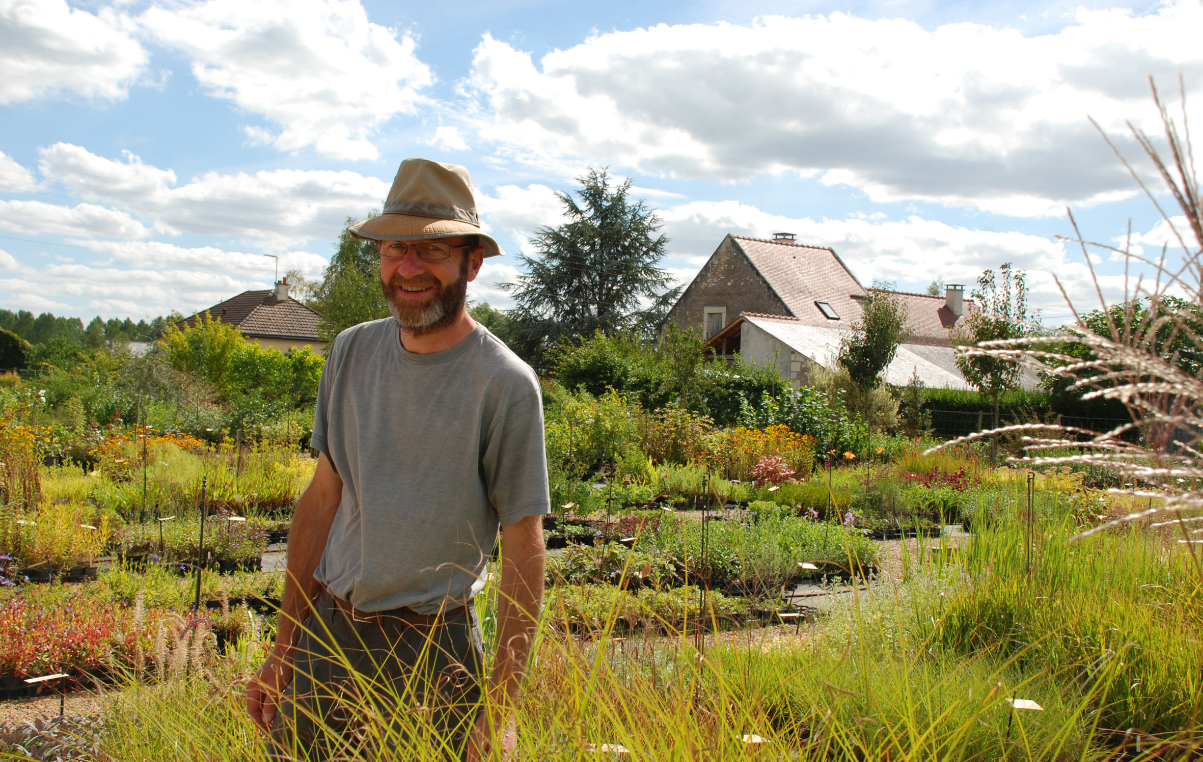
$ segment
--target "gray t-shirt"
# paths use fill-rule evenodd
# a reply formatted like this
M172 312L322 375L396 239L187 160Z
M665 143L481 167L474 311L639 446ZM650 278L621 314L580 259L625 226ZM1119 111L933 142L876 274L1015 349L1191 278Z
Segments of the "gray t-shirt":
M311 446L326 455L344 483L340 504L315 578L332 592L365 611L381 611L406 606L426 614L465 603L485 585L484 573L498 530L527 516L550 513L550 504L540 389L535 373L482 325L453 348L434 354L413 354L402 347L396 322L391 317L346 329L337 338L321 376Z

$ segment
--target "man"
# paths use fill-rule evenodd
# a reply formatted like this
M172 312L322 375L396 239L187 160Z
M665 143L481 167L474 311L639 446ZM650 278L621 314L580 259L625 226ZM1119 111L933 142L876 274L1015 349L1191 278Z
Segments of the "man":
M542 515L550 512L539 385L533 371L466 313L466 290L487 257L501 253L497 243L481 232L466 168L409 158L400 165L382 214L349 228L354 236L378 242L382 287L394 317L351 327L337 337L322 375L311 444L320 455L315 476L298 503L289 541L288 573L276 643L247 690L248 710L258 726L272 734L274 751L285 756L356 757L402 746L424 720L449 750L477 760L500 737L505 751L514 748L513 713L540 610L544 569ZM479 679L483 659L480 629L472 598L486 583L485 569L501 526L502 568L498 600L496 660L486 687ZM492 711L475 714L483 688Z

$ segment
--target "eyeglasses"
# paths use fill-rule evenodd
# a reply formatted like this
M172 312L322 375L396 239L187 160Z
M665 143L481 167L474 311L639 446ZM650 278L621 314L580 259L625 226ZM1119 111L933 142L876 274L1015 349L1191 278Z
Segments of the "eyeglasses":
M446 260L454 249L471 248L466 245L452 246L447 244L434 242L423 242L409 243L401 241L390 241L381 247L380 254L383 259L396 260L404 258L410 250L414 250L419 258L426 261L439 261Z

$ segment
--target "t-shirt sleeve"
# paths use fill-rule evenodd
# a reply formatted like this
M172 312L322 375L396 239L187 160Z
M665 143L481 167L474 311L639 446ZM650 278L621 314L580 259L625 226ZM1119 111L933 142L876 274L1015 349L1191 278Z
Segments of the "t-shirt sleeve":
M498 513L501 527L508 526L528 516L549 514L551 510L545 448L543 415L540 395L537 389L500 412L500 420L495 421L485 449L482 464L489 500Z
M338 341L330 353L321 373L315 406L314 421L310 441L310 448L325 455L333 468L333 460L330 453L328 441L329 419L329 406L338 354Z

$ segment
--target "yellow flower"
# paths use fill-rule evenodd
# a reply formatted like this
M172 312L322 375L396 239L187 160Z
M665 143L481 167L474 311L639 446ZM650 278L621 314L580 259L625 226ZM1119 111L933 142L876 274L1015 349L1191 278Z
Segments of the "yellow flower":
M853 452L848 451L842 456L847 460L855 460L856 456Z
M876 450L876 454L882 454L884 451L884 447L877 447Z

